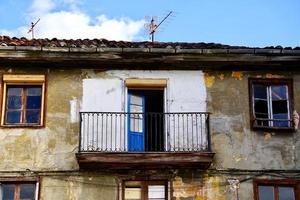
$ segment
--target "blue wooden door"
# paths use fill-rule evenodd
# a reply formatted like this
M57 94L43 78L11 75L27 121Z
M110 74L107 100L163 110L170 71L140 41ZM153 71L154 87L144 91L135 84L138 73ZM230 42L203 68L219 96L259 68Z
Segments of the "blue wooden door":
M145 102L145 98L143 94L141 93L137 93L129 91L128 94L128 110L129 114L128 119L128 150L131 151L144 151L145 149L145 127L144 118Z

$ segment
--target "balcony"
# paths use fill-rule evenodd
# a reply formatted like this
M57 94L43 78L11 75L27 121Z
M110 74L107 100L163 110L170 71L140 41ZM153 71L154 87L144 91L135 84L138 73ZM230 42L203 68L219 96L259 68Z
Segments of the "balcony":
M142 169L175 168L188 168L207 169L210 165L214 155L211 151L210 144L209 121L209 113L205 112L195 113L136 113L102 112L80 112L80 133L79 152L76 156L81 169L89 169L94 170L103 168L116 169Z

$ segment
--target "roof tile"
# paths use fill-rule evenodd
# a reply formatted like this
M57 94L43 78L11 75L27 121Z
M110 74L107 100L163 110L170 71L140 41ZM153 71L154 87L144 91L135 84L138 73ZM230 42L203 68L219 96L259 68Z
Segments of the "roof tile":
M0 46L31 46L35 47L39 46L46 47L60 47L83 48L150 48L183 49L254 49L250 47L240 46L233 46L215 43L205 43L201 42L197 43L177 42L150 42L146 41L142 42L138 42L118 41L102 39L68 39L70 40L53 38L51 39L46 38L44 39L28 39L24 37L19 38L15 37L10 38L9 36L0 36ZM289 47L275 46L277 47L271 46L260 49L276 49L299 50L300 47L294 47L296 48Z

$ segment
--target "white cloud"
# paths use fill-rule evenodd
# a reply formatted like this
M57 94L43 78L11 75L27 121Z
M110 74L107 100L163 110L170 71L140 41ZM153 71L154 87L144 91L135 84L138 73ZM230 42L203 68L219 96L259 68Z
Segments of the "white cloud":
M51 11L55 6L55 4L53 0L33 0L33 2L31 6L30 11L31 12L30 15L34 17L42 15L45 13L47 13Z
M133 20L129 18L109 18L104 15L100 15L94 19L80 10L78 6L79 4L77 0L34 0L29 13L28 16L33 21L39 18L41 19L35 29L35 38L55 38L75 39L80 38L82 39L87 38L91 39L96 38L103 38L111 40L124 40L131 41L140 38L139 35L144 26L145 20ZM29 37L31 36L27 33L28 27L23 26L15 30L0 30L0 34L6 33L7 35L22 36ZM54 11L60 3L65 4L68 9L61 11Z

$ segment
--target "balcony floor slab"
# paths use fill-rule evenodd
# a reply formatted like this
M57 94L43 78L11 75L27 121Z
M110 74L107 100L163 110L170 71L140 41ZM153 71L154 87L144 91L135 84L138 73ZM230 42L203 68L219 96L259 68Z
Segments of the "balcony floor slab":
M81 152L76 154L77 160L81 170L90 170L113 169L176 169L189 168L207 170L213 161L214 153L210 152L140 152L115 152L111 153L105 152Z

